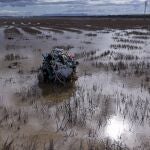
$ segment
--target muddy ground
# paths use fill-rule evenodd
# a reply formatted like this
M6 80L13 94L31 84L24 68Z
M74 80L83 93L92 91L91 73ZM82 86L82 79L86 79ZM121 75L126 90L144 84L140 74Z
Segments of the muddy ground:
M120 18L110 19L94 18L80 18L71 19L67 18L25 18L1 19L0 22L0 149L27 150L60 150L102 150L106 149L115 150L119 149L150 150L150 36L149 19L135 18L126 19ZM42 62L42 54L49 52L56 47L60 47L68 51L75 53L76 59L80 62L77 71L77 80L64 86L52 85L40 85L37 78L38 70Z

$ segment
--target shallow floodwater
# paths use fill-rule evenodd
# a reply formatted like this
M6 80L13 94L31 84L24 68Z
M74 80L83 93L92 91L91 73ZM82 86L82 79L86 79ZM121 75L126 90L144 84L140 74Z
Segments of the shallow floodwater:
M80 30L80 32L62 31L55 31L51 29L42 27L38 28L32 26L31 29L40 31L40 34L29 32L21 27L10 26L0 28L0 71L0 139L2 147L5 142L17 149L30 149L34 146L37 149L47 149L50 147L56 149L102 149L150 149L150 101L150 54L149 50L150 44L150 31L145 29L133 29L119 30L108 29L93 31L88 31ZM37 77L38 69L42 62L42 55L48 52L55 47L62 47L74 53L79 62L77 70L77 80L65 86L51 85L39 85ZM19 33L15 30L11 28L17 29Z

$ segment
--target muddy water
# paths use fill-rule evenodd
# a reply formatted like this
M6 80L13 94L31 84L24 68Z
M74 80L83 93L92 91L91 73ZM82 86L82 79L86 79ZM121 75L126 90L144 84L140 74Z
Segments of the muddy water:
M150 69L150 55L149 51L150 43L150 31L143 29L109 30L109 29L94 31L85 31L83 30L79 33L68 31L56 32L50 29L41 27L39 28L32 27L31 29L39 30L42 34L33 34L29 32L25 32L21 27L16 27L22 36L16 36L12 39L7 38L4 31L7 27L1 27L0 30L0 71L0 111L1 115L0 122L0 136L1 146L7 139L7 144L12 141L11 146L17 149L30 149L34 146L37 149L47 149L50 147L56 149L101 149L107 148L110 149L149 149L150 121L150 75L149 77ZM75 52L77 58L80 63L77 69L77 73L78 79L74 82L64 87L49 85L38 85L37 73L42 61L42 54L49 52L52 48L57 46L62 47L70 47L69 51Z

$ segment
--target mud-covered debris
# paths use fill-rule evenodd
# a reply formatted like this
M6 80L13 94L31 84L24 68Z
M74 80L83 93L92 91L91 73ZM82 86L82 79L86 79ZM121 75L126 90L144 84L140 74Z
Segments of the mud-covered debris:
M40 69L40 71L38 77L40 82L47 82L47 81L60 83L64 84L66 81L70 81L74 75L75 73L76 68L78 64L78 63L75 59L74 55L70 53L70 54L62 49L56 48L49 53L45 55L43 55L44 59L43 58L43 63Z

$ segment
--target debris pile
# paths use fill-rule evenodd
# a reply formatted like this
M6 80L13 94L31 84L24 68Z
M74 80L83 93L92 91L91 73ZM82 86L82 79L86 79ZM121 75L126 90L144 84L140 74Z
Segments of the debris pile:
M66 52L62 49L55 48L54 50L53 50L49 53L45 55L43 55L44 59L43 58L43 63L40 69L40 72L38 76L39 80L39 82L55 82L59 83L64 84L67 82L65 81L70 81L74 75L77 67L78 63L75 59L74 55Z

